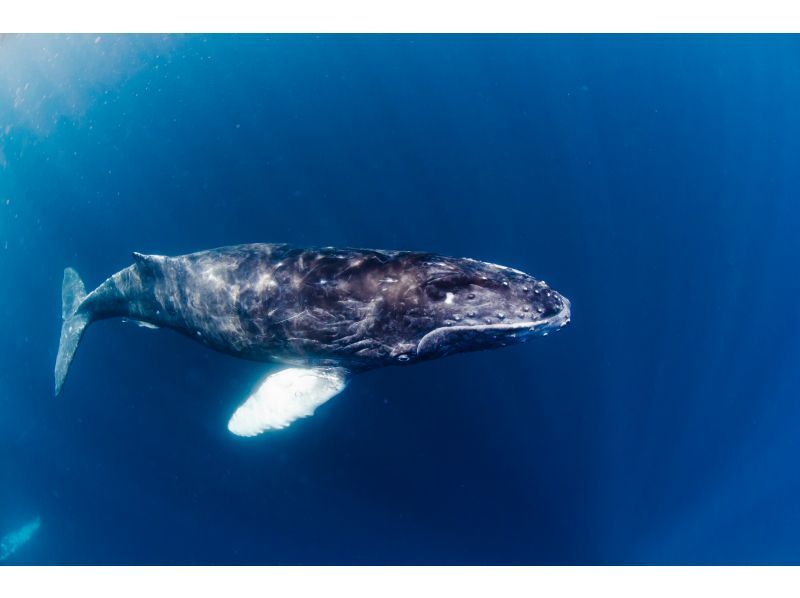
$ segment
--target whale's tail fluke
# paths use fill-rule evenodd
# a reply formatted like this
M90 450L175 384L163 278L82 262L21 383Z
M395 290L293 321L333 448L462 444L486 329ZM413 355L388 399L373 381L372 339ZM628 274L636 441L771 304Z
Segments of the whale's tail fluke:
M84 284L77 272L71 268L65 268L62 286L62 315L63 321L55 370L55 395L59 394L63 385L75 352L78 346L85 328L90 320L90 314L83 312L79 309L86 295Z

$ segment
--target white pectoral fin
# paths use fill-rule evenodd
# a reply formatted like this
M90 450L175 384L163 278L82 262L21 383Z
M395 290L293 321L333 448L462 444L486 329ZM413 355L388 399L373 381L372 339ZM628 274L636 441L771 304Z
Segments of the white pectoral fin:
M312 415L316 408L342 391L347 383L347 371L340 368L328 367L316 368L288 368L269 375L236 411L228 422L228 429L233 433L240 436L254 436L268 430L285 428L297 419Z

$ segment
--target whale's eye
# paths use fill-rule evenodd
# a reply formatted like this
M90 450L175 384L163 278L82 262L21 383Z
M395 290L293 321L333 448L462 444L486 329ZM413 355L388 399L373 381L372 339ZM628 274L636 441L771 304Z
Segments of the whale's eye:
M462 274L454 273L455 274L441 276L428 281L425 286L425 291L429 298L435 301L445 301L449 299L451 301L457 291L465 288L473 282L466 276Z
M446 291L436 285L430 284L425 286L426 295L431 299L435 301L443 301L446 296Z

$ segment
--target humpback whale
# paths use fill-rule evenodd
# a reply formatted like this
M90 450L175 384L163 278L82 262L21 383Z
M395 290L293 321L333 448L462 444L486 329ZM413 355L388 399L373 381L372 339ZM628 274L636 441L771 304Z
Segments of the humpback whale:
M236 435L253 436L268 430L284 428L298 418L311 415L317 407L342 391L353 374L388 365L407 365L460 352L495 348L522 342L533 336L544 336L565 326L570 321L570 302L543 281L512 268L466 258L452 258L431 253L326 247L300 248L285 244L246 244L208 250L174 257L133 253L134 263L113 275L87 295L83 282L73 268L65 269L62 288L62 327L55 369L55 395L60 393L76 350L86 327L93 321L115 317L129 318L149 327L171 328L215 350L245 359L282 364L287 367L267 376L231 417L227 428Z

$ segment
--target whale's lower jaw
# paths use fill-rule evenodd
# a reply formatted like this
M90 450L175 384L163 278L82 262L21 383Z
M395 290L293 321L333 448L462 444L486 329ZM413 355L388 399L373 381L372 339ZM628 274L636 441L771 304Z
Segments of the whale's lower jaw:
M561 296L563 308L555 315L537 320L531 321L439 327L426 334L417 344L416 355L420 358L441 352L446 353L454 351L448 350L449 340L469 337L473 343L478 344L477 339L484 339L486 347L491 346L501 346L515 342L523 342L528 336L545 336L551 332L559 330L570 322L571 314L571 305L569 300ZM459 344L457 339L453 344Z

